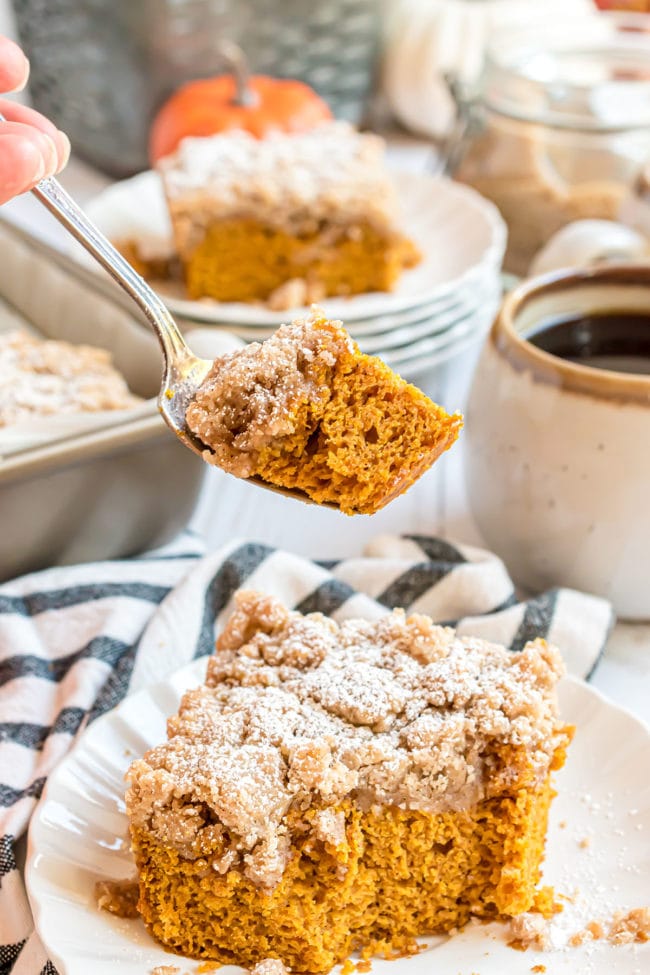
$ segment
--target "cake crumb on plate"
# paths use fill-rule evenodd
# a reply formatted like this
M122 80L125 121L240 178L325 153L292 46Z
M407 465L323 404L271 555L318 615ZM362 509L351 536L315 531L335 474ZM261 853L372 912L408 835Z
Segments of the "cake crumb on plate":
M632 943L644 943L650 940L650 907L645 906L628 911L615 913L612 922L608 936L608 940L611 944L618 945Z
M550 949L549 924L542 914L526 912L512 918L509 923L510 940L508 942L509 946L524 951L530 948L545 950Z
M137 907L139 895L138 880L133 878L125 880L106 880L98 881L95 885L95 895L98 908L122 918L136 918L140 916Z
M287 975L289 970L279 958L267 958L257 963L251 970L251 975Z

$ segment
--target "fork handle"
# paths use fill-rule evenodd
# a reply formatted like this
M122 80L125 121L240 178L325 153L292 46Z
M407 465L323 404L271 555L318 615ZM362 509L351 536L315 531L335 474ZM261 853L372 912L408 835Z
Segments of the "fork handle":
M39 182L32 192L38 199L89 253L93 256L140 307L157 334L165 355L171 358L179 354L187 353L187 346L170 313L160 298L120 253L90 220L54 177L47 177Z

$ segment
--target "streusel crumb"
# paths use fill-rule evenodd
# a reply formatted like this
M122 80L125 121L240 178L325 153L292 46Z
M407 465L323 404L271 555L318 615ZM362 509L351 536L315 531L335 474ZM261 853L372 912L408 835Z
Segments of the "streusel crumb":
M627 944L635 942L644 943L650 940L650 907L642 907L625 912L618 912L614 915L608 935L609 942L615 945Z
M268 958L257 963L251 970L251 975L287 975L288 970L280 959L274 958Z
M248 477L253 474L259 452L275 440L293 434L296 428L295 404L310 401L315 409L330 397L330 382L337 362L343 351L351 351L351 341L346 333L313 329L307 320L283 325L264 343L252 342L246 348L217 358L204 384L205 391L187 410L187 422L198 437L211 448L212 460L225 470L239 477Z
M134 918L139 916L137 906L139 893L137 877L129 880L119 881L106 880L97 882L95 886L95 895L98 908L123 918Z
M509 946L524 951L531 947L541 950L547 950L551 946L548 921L541 915L536 913L526 912L511 919L509 923Z

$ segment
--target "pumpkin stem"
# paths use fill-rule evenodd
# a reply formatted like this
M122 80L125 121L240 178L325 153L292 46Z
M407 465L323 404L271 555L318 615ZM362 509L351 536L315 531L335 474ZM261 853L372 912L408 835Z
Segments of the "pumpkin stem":
M232 104L240 106L253 106L257 101L257 95L249 88L250 70L246 57L242 49L232 41L220 40L217 46L218 54L235 81L236 91Z

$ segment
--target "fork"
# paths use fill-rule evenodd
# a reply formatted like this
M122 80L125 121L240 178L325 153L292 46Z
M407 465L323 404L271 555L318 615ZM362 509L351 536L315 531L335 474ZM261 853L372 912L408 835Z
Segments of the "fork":
M31 191L76 240L84 247L140 307L157 335L162 350L164 363L162 385L157 400L158 409L167 424L183 444L205 459L208 448L187 426L186 410L213 365L212 361L196 357L186 343L172 316L160 298L93 223L53 176L41 180ZM314 504L302 491L277 487L266 482L261 477L250 477L249 481L270 491L308 503ZM0 122L6 120L0 113Z

